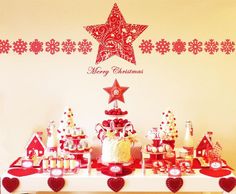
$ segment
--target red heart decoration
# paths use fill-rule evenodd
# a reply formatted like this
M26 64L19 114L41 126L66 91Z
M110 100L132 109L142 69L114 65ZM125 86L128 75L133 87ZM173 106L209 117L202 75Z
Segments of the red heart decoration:
M167 178L166 183L166 185L169 189L171 191L174 193L176 193L183 185L183 179L181 178Z
M219 180L219 184L222 189L227 192L229 192L233 190L236 184L236 179L234 177L230 177L228 178L222 178Z
M118 178L109 178L107 182L107 185L115 192L116 192L120 191L123 187L125 183L124 179L120 177Z
M48 184L51 189L55 192L57 192L61 190L64 186L65 185L65 181L64 178L58 177L60 178L50 177L48 180Z
M14 178L4 177L2 181L2 183L5 189L10 193L16 190L19 185L20 182L19 181L17 178Z

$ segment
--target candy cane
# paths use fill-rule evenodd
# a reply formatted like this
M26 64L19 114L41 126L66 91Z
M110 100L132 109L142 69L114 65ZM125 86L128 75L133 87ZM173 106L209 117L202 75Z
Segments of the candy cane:
M115 125L113 119L110 123L110 128L113 132L114 131L116 130L115 127Z
M99 123L95 126L95 130L98 134L98 138L102 141L104 140L105 136L104 134L106 133L106 129ZM98 131L98 127L100 127L99 129ZM102 133L102 137L101 135Z
M128 127L132 126L131 127L133 132L134 131L134 127L132 123L130 122L128 122L128 124L127 122L123 128L121 136L122 134L122 137L126 137L125 136L126 131L128 134L129 130L128 132Z
M103 124L98 123L97 125L96 123L95 130L98 134L101 130L103 131L107 131L106 130L102 125ZM96 128L100 127L100 129L99 130Z

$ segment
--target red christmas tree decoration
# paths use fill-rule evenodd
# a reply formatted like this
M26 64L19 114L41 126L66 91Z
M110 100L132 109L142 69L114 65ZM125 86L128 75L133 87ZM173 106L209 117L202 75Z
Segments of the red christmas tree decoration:
M119 81L115 80L112 87L104 88L103 89L110 95L109 99L109 103L110 103L115 100L120 100L118 101L124 102L124 100L123 93L130 87L121 87L118 82Z
M147 25L131 24L126 23L124 18L117 5L115 3L108 18L106 23L97 25L86 26L85 28L99 43L99 47L97 56L96 63L97 64L115 55L116 55L136 65L136 62L133 49L132 44L135 40L147 27Z

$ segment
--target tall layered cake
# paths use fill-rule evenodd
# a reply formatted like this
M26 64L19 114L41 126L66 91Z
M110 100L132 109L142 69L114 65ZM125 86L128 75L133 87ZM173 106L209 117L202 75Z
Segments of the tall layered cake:
M118 107L118 100L124 102L123 94L129 87L121 87L116 79L113 86L108 88L104 88L105 91L109 93L110 97L109 99L109 103L114 102L113 108L109 110L105 110L105 114L111 118L105 120L101 123L98 123L96 126L97 137L101 140L102 144L102 155L101 157L102 163L108 164L111 163L130 163L132 160L132 156L131 149L135 140L135 136L136 132L134 128L132 123L125 118L129 111L124 111Z

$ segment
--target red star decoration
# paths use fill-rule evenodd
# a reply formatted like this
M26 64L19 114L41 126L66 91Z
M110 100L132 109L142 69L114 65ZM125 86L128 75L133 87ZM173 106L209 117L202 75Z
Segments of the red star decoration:
M131 24L126 23L124 18L117 5L115 3L108 18L105 24L86 26L85 25L85 29L99 42L99 47L97 56L96 63L97 64L115 55L116 55L136 65L136 62L133 49L132 44L137 37L147 28L147 25Z
M110 95L109 99L109 103L110 103L115 100L120 100L118 101L124 102L124 100L123 93L130 87L121 87L118 82L119 81L115 80L112 87L104 88L103 89Z

